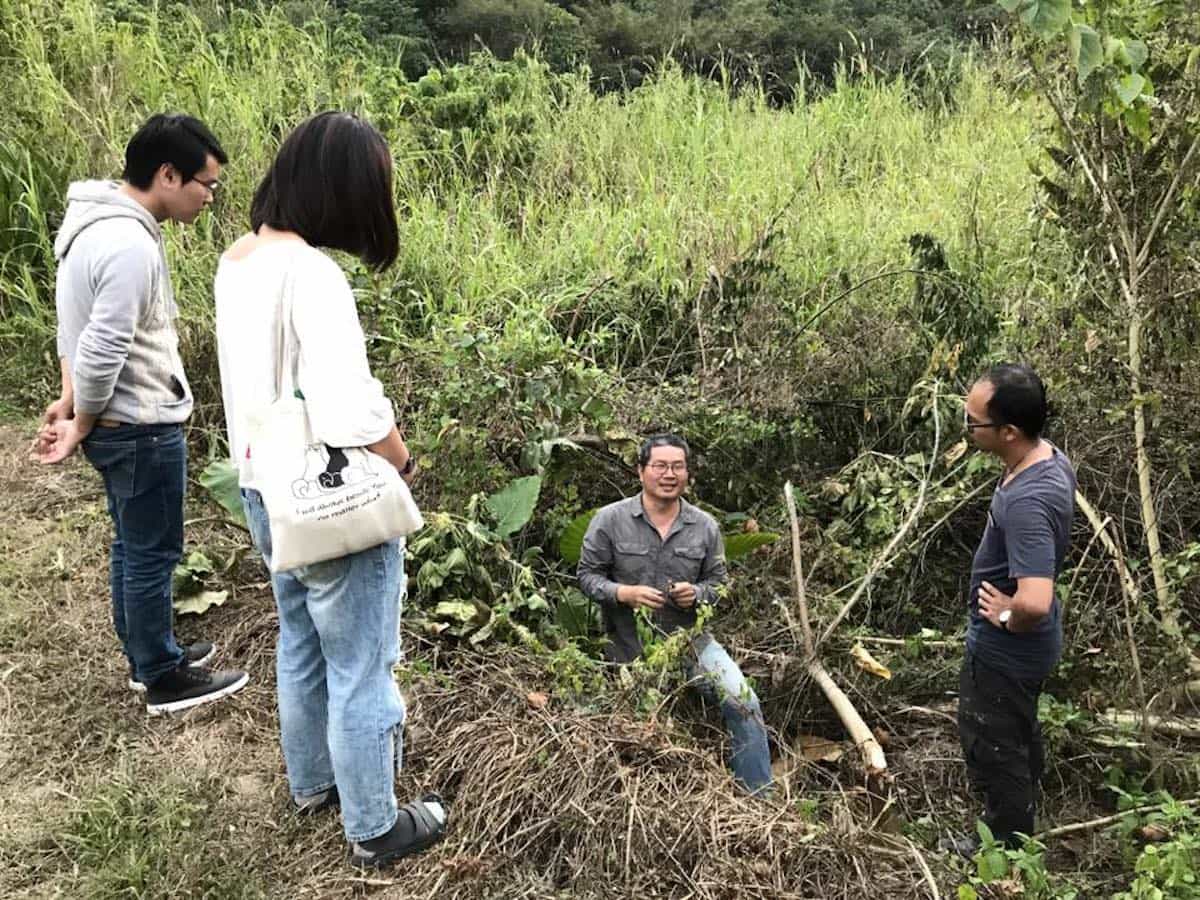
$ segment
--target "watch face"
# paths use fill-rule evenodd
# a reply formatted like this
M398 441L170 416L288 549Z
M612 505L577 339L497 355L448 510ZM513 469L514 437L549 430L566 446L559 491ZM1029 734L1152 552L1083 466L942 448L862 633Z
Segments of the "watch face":
M998 614L998 620L1002 623L1006 623L1010 620L1011 616L1011 610L1007 609Z

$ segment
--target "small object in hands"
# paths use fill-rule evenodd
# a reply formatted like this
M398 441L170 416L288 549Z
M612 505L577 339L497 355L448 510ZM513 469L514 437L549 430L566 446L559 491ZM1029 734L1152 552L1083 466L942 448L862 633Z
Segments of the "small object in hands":
M1009 631L1009 623L1011 619L1012 612L1011 608L1001 611L998 615L998 621L1003 629L1004 631Z
M675 587L675 583L669 579L666 581L666 587L664 595L664 598L667 603L678 608L673 596L673 592Z

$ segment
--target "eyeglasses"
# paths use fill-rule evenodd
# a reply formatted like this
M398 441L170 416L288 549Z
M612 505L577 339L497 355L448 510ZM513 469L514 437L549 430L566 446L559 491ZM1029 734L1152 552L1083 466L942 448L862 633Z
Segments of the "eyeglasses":
M646 468L655 474L660 476L669 470L675 474L681 474L687 472L687 462L676 462L669 464L662 461L656 461L648 464Z
M984 428L995 428L1004 427L1004 423L988 422L976 422L972 420L968 414L964 412L964 416L963 425L966 430L973 433L975 429Z
M217 179L209 181L199 178L193 178L193 180L205 187L209 194L215 197L216 194L222 183Z

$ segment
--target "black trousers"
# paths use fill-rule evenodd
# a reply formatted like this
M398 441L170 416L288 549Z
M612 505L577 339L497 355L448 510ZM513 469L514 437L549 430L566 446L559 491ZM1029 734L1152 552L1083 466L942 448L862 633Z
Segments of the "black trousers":
M996 838L1015 848L1021 844L1015 833L1032 834L1039 786L1044 766L1044 748L1037 710L1042 683L1024 682L984 664L968 652L961 671L958 716L960 739L970 781L974 789L984 796L984 820Z

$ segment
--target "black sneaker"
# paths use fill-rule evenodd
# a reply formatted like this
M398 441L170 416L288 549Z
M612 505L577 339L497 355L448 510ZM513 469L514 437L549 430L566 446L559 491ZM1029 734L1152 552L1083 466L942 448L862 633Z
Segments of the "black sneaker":
M300 816L312 816L329 809L340 807L340 798L336 784L334 786L324 791L303 798L293 795L292 799L295 810Z
M192 667L185 664L156 680L147 690L147 711L153 715L177 712L223 698L242 688L248 681L248 673L231 670L212 670L201 667Z
M204 666L212 659L216 652L216 645L208 641L198 641L184 647L184 660L188 666L193 667ZM132 664L131 663L128 685L130 690L140 693L146 692L146 686L135 676Z
M938 840L938 849L947 852L955 854L970 862L981 847L981 841L975 833L968 832L959 834L950 834Z

